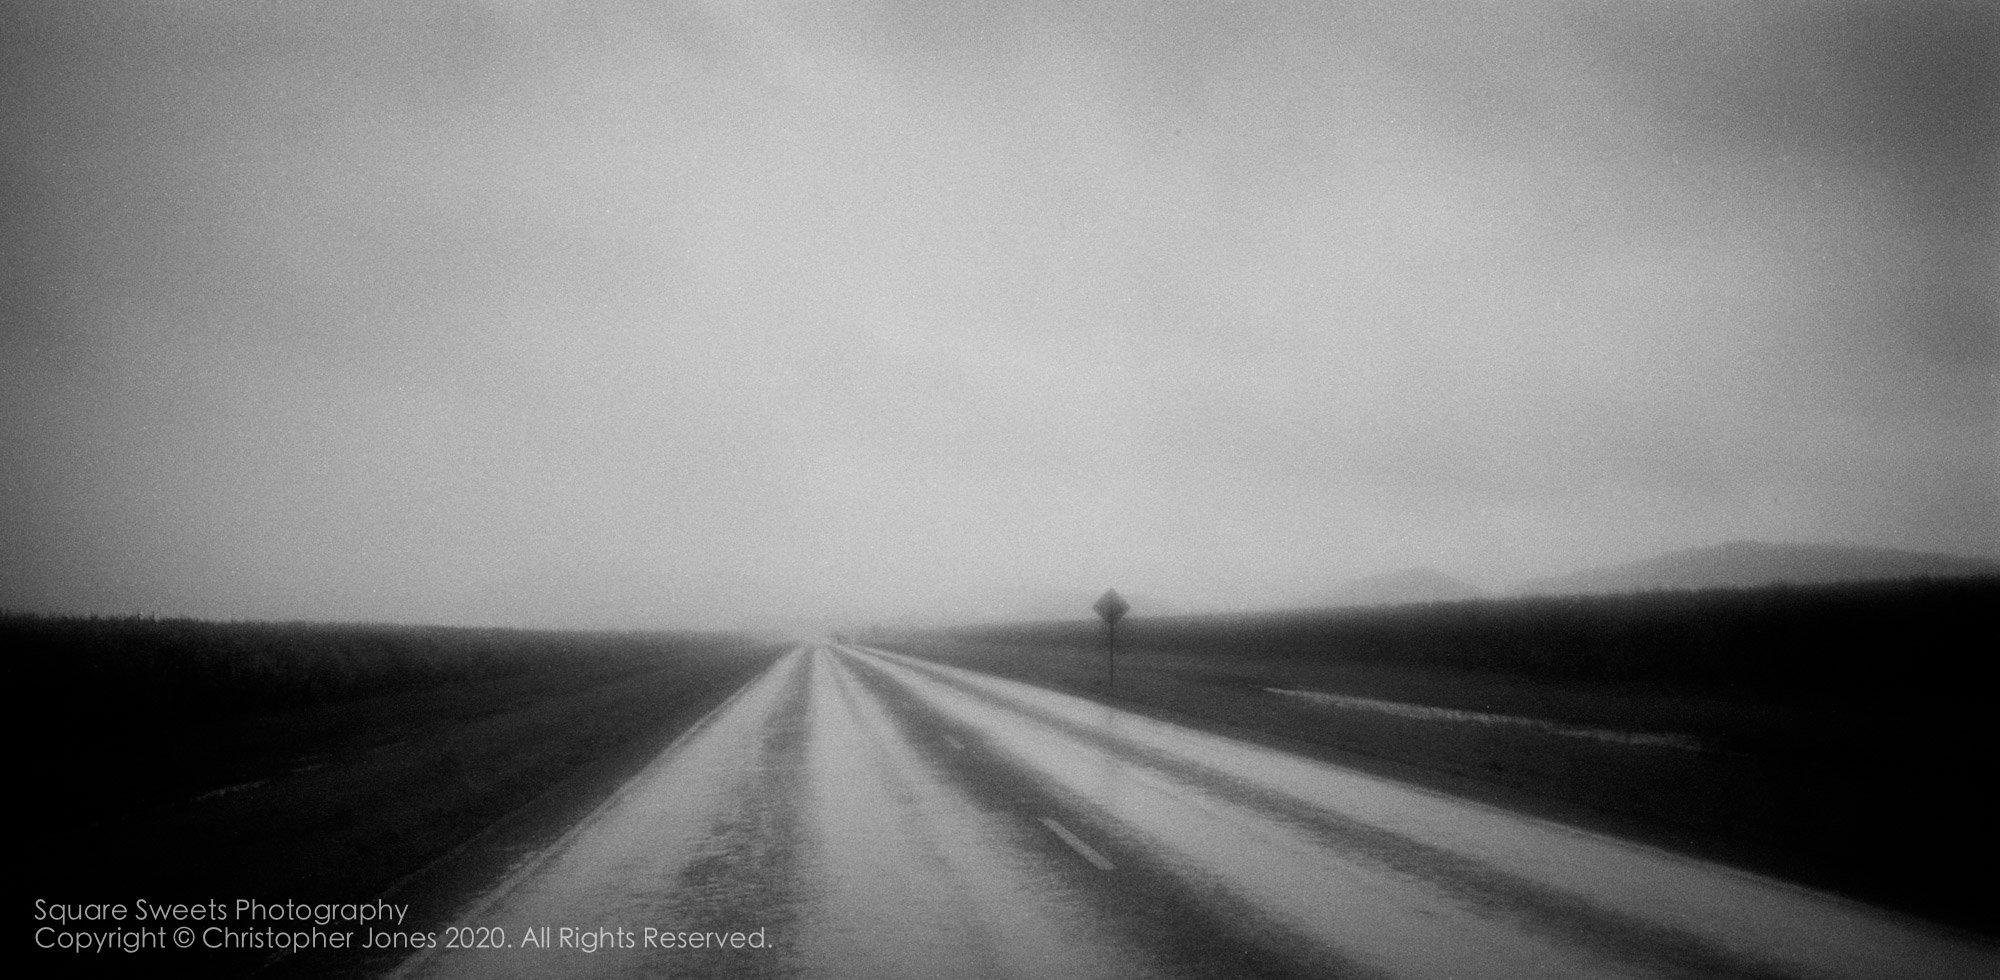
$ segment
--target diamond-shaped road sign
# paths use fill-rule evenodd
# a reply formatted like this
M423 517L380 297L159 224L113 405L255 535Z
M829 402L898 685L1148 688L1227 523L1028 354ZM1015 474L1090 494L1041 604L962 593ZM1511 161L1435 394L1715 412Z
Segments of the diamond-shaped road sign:
M1130 606L1113 588L1099 598L1093 606L1094 611L1109 624L1114 624L1127 613Z

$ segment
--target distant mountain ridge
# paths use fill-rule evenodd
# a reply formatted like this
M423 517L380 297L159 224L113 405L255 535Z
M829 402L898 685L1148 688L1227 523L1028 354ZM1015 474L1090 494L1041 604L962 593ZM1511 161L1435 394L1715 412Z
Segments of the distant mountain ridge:
M1512 590L1518 594L1591 594L1673 589L1751 587L1775 584L1806 584L1920 578L1953 578L2000 574L2000 562L1968 556L1833 544L1806 544L1735 541L1716 545L1679 550L1625 565L1592 568L1573 573L1527 581Z

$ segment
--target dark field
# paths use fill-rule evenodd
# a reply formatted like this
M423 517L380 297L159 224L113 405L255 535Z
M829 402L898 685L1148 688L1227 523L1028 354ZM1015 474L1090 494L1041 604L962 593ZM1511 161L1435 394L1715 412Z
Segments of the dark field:
M1452 603L1264 616L1129 619L1120 625L1116 696L1137 707L1721 860L1992 935L2000 932L2000 913L1987 888L2000 864L1989 836L2000 815L1989 795L1995 772L1989 676L2000 613L2000 580L1960 580ZM1103 624L1081 621L875 635L881 645L1038 683L1101 694L1106 680Z
M235 900L364 901L387 895L435 929L469 879L497 875L509 858L563 827L771 660L781 648L724 635L576 633L380 626L5 617L0 632L24 683L29 752L20 814L28 821L27 899L74 902ZM111 954L87 958L99 966L143 967L148 956ZM238 955L231 970L265 959Z

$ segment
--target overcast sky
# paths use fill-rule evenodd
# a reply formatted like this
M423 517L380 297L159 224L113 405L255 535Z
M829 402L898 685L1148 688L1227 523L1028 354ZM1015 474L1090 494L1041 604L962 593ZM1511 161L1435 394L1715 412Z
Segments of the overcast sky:
M1149 611L1283 605L1361 575L1427 565L1486 587L1733 538L1840 542L2000 556L2000 252L1999 21L1988 4L1663 2L1495 3L907 0L869 2L9 0L0 5L0 324L0 608L514 624L734 626L766 618L1045 615L1116 584Z

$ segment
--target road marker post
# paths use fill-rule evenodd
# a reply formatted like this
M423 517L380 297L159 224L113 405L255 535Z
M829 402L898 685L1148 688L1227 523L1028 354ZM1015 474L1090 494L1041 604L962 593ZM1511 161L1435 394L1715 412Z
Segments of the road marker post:
M1131 607L1114 589L1110 589L1093 604L1093 609L1107 624L1107 690L1115 693L1115 646L1117 622Z

